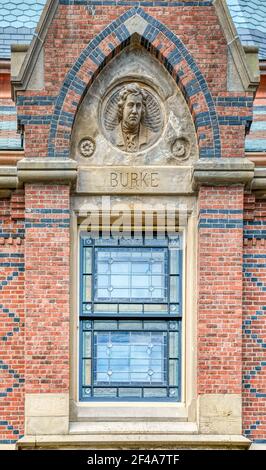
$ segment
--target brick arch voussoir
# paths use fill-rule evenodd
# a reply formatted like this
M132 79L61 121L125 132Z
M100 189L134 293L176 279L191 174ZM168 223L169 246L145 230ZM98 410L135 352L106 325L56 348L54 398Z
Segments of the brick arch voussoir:
M76 113L88 88L110 60L134 40L138 39L141 45L161 62L174 79L181 90L192 115L198 139L200 157L221 157L221 148L219 128L214 102L206 81L194 59L182 41L163 24L146 13L139 6L129 10L111 23L99 34L94 38L82 52L66 76L55 104L54 113L52 117L48 145L48 157L69 157L71 133ZM142 25L142 32L134 31L130 25L130 19L137 16Z

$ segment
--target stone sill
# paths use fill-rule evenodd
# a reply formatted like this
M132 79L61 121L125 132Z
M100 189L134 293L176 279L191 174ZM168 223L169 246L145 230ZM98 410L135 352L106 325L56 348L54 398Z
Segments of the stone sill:
M207 450L216 449L231 449L247 450L250 446L251 442L246 438L240 435L212 435L200 434L194 435L170 434L159 433L155 435L145 434L119 434L113 435L100 433L88 435L81 434L71 435L52 435L46 436L42 435L34 436L25 436L17 442L17 449L70 449L82 449L86 450L91 449L156 449L160 450L165 449L203 449Z
M137 421L151 421L156 422L163 421L186 422L188 419L188 411L184 403L160 403L160 407L157 403L134 403L134 406L124 403L103 402L85 403L72 401L70 406L71 412L71 421L87 422L106 421L121 421L121 419L128 421L132 420Z
M69 434L74 435L82 435L91 436L96 435L115 436L120 435L131 436L135 435L140 436L149 436L166 435L168 436L181 434L182 435L194 435L198 433L197 423L189 422L164 421L156 422L143 421L141 422L133 420L129 421L121 420L120 421L106 422L97 422L93 421L89 422L70 422Z

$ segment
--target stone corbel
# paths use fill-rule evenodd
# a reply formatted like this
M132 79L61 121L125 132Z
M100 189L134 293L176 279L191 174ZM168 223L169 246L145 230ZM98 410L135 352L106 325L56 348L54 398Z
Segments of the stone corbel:
M222 159L201 159L194 164L192 175L192 182L193 190L197 191L201 185L210 186L227 186L239 184L243 184L248 187L254 177L254 163L246 158L224 158Z
M61 159L55 158L51 159L47 158L39 159L41 158L26 158L18 161L17 168L18 184L20 188L25 183L35 183L68 184L74 185L77 177L77 162L70 159Z

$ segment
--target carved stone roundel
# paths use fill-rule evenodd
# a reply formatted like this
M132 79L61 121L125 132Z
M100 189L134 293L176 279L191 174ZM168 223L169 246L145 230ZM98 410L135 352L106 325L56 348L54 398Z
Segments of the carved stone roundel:
M79 146L80 152L83 157L91 157L93 154L95 150L95 143L93 139L89 137L87 138L85 138L80 141Z
M103 103L101 120L105 137L116 147L125 152L141 152L155 143L161 135L163 128L163 114L159 99L149 87L136 82L132 82L116 86L108 95Z

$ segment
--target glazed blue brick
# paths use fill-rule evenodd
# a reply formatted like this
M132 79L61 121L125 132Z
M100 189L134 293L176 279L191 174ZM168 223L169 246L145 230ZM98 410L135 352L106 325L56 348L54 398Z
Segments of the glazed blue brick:
M80 79L79 77L75 77L74 80L69 87L72 90L80 94L84 92L83 91L86 86L85 82Z
M243 224L243 223L242 219L218 219L220 218L215 219L211 219L201 218L199 222L199 228L222 228L220 229L226 228L231 229L238 228L242 228Z
M197 80L193 79L186 85L186 88L188 96L193 96L203 90L202 89L202 88ZM180 59L182 58L181 56Z
M204 147L200 149L200 158L213 158L214 156L214 152L213 148L210 148Z
M52 105L56 102L56 97L50 96L31 96L33 97L22 96L18 95L16 102L17 106L21 106L21 105L25 106L29 105L44 106Z
M256 221L245 221L245 225L252 225L250 226L255 225L253 226L261 225L265 225L266 228L266 222L262 220L258 220Z
M172 65L176 65L177 63L181 62L182 58L182 57L177 49L173 49L175 50L171 51L167 58L169 60L170 60Z
M247 122L252 122L252 116L248 116L244 117L240 116L218 116L218 120L220 125L246 125Z
M266 237L266 230L251 230L245 229L244 232L244 237L247 238L252 238L265 239Z
M253 103L253 99L252 98L244 97L219 97L214 99L216 105L219 106L237 107L241 108L244 107L252 107Z
M158 32L157 28L154 27L149 24L148 24L144 32L144 37L150 41L154 41L158 34Z
M18 120L22 123L26 125L30 124L33 125L49 124L51 122L52 116L53 115L46 115L34 116L22 115L18 115Z
M210 123L210 116L209 112L201 112L196 115L195 120L198 126L198 127L205 126L209 125Z

